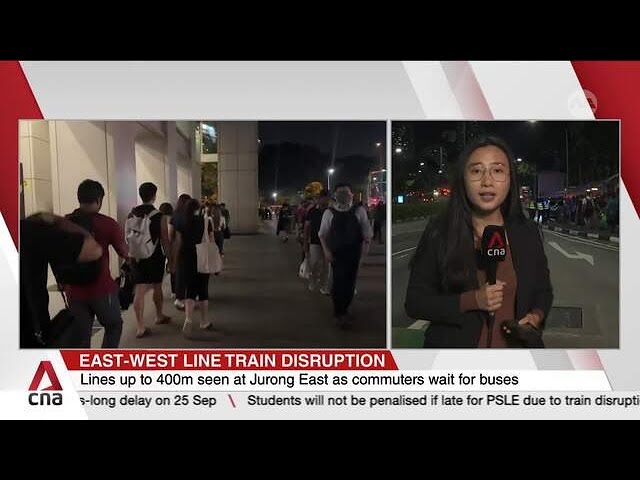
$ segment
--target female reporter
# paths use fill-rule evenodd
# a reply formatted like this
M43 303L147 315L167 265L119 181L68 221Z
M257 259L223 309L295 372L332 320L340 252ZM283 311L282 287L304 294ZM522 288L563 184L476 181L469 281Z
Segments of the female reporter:
M411 263L411 271L406 297L405 308L409 317L431 321L425 333L424 348L521 347L543 347L542 330L553 300L548 267L540 232L534 223L525 219L520 201L513 153L503 141L494 137L484 137L467 146L454 167L451 196L446 211L427 225ZM489 225L504 226L506 254L504 261L497 263L496 285L488 285L484 262L479 250L484 229Z

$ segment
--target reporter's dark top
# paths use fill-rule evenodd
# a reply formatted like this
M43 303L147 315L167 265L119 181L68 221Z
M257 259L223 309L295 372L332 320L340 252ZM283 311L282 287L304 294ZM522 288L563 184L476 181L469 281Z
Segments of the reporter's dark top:
M405 304L406 313L410 318L429 320L431 324L425 333L425 348L471 348L478 347L488 313L478 309L475 302L470 302L471 293L443 291L442 286L437 233L428 225L417 248L410 275ZM538 228L533 222L525 220L505 225L513 267L517 281L515 296L515 319L519 320L529 313L536 310L543 315L543 326L552 304L553 298L547 262Z

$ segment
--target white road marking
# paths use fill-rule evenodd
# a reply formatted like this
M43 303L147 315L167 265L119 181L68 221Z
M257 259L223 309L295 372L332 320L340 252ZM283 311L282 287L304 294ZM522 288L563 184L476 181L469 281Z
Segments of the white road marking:
M554 242L548 242L549 244L561 253L568 258L573 259L583 259L590 263L594 267L594 261L593 256L576 251L576 254L571 254L565 251L558 243Z

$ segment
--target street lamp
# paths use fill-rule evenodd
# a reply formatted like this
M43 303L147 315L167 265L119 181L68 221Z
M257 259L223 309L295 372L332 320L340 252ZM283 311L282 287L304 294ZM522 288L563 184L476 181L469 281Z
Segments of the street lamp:
M380 168L384 168L383 161L383 151L382 146L384 145L380 142L376 142L378 143L375 143L376 149L376 154L377 158Z
M274 200L275 201L277 197L278 194L276 193L278 192L274 192L273 191L272 196Z
M398 153L402 153L402 148L399 147L395 149L395 152Z
M519 157L515 160L517 160L517 162L522 162L522 158Z
M335 169L334 168L330 168L326 171L328 172L327 179L327 190L331 190L330 184L330 180L331 176L335 171Z

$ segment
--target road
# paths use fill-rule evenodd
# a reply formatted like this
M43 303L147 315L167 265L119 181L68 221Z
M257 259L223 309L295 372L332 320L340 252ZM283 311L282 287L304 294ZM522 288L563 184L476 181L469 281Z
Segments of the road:
M548 259L554 293L554 302L544 335L545 345L549 348L619 348L619 244L567 235L544 230L544 248ZM428 322L409 319L404 310L404 303L409 274L409 264L427 222L421 221L395 225L392 234L392 306L393 348L410 347L415 348L421 346L423 332L428 326Z

